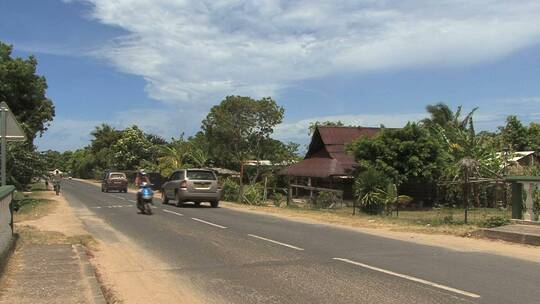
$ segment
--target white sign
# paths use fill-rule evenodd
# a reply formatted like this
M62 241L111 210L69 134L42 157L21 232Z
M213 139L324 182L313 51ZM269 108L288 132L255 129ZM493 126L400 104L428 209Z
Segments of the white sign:
M0 105L0 112L5 112L5 116L6 122L0 122L3 126L0 126L0 131L5 125L5 132L0 132L0 139L5 137L8 141L26 141L26 136L23 130L20 126L15 117L8 107L7 103L3 102Z

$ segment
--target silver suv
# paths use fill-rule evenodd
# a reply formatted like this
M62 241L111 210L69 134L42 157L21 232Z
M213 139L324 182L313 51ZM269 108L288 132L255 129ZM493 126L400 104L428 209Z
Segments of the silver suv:
M174 200L178 206L183 206L184 202L194 202L195 206L199 206L201 202L209 202L213 208L218 207L221 194L221 189L218 183L218 179L214 171L206 169L181 169L173 172L167 181L162 186L162 203L168 204L170 200Z

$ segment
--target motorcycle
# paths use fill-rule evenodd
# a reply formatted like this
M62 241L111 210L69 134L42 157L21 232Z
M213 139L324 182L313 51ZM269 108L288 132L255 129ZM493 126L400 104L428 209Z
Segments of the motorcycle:
M58 181L54 181L53 183L53 187L56 194L57 195L59 195L60 191L60 182Z
M151 185L147 184L143 184L139 190L137 194L137 207L143 214L152 215L152 210L151 206L153 205L153 196L154 194L152 188L151 190Z

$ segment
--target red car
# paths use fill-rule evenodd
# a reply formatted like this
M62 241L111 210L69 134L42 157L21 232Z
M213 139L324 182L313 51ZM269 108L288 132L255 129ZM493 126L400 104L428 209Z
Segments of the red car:
M108 192L111 190L115 190L121 192L127 193L128 189L128 182L127 178L125 174L120 172L111 172L107 173L102 181L102 186L101 188L102 192Z

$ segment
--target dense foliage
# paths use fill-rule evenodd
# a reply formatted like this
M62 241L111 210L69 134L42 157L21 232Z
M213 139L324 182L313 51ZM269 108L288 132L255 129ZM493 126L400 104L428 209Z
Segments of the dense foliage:
M283 111L271 98L255 100L248 97L230 96L213 108L203 122L202 130L193 136L186 138L182 135L167 141L157 135L144 133L139 127L132 126L120 131L107 124L98 125L91 134L92 138L90 145L77 151L62 153L63 164L73 175L81 177L99 177L105 169L129 171L143 169L154 172L158 172L163 176L169 176L175 169L194 167L221 167L238 171L241 163L247 160L269 160L275 164L288 163L297 157L298 144L284 143L270 137L276 124L282 121ZM247 171L250 183L256 183L265 169L258 166ZM239 190L236 195L235 201L239 197Z
M46 131L55 114L54 106L52 101L46 97L46 93L47 85L45 77L36 74L37 60L32 55L28 59L16 58L11 57L12 51L12 46L0 42L0 101L5 101L17 118L27 135L29 144L32 144L35 137Z
M472 202L478 207L481 200L502 200L492 190L499 186L492 181L501 181L504 176L518 170L522 174L538 174L538 167L523 167L506 161L513 157L513 151L540 151L540 125L532 122L528 127L524 125L514 116L509 116L506 121L506 125L498 128L498 132L485 132L476 133L474 125L475 109L462 116L461 106L454 112L446 104L439 104L426 106L429 117L419 122L410 122L401 129L383 129L381 133L373 138L362 138L349 145L349 149L355 156L359 164L359 173L356 185L359 202L366 212L377 213L389 191L384 191L385 187L379 179L383 176L390 179L398 185L409 182L427 185L436 185L444 195L439 197L442 202L446 201L450 204L463 205L466 211ZM500 189L500 197L505 193Z
M363 137L351 144L349 148L359 162L360 170L372 168L381 173L399 185L412 179L423 182L431 182L441 176L445 161L447 161L447 155L437 140L430 134L428 130L417 123L411 122L401 129L383 129L381 133L374 138Z
M23 143L9 143L7 151L7 179L8 183L15 185L20 189L24 188L31 182L32 178L44 175L49 168L48 164L37 151L33 143L35 138L46 131L55 114L53 102L46 95L47 84L44 77L36 74L37 60L32 56L26 59L12 57L12 46L0 42L0 101L5 101L19 122L27 137L27 141Z

